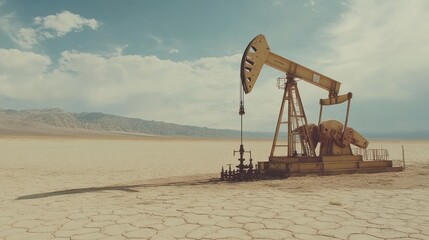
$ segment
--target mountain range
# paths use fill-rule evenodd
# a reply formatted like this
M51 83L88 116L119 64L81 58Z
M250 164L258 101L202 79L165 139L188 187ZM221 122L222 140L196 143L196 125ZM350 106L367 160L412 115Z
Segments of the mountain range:
M239 138L241 133L237 130L217 129L176 124L157 121L152 121L135 118L131 118L108 114L97 112L91 112L71 113L58 108L52 108L48 109L38 109L22 110L0 109L0 134L5 135L110 135L123 135L150 136L176 136L197 137L220 138ZM372 139L376 138L385 139L429 139L429 131L411 131L373 132L363 133L366 138ZM253 138L272 139L274 133L266 132L244 132L245 138Z
M202 137L225 138L240 138L240 132L236 130L219 129L182 125L157 121L151 121L135 118L130 118L96 112L71 113L57 108L37 110L39 109L23 110L0 110L0 133L12 135L21 134L45 134L52 135L97 134L109 134L107 133L159 136L179 136ZM252 138L271 138L273 134L262 132L246 132L245 135Z

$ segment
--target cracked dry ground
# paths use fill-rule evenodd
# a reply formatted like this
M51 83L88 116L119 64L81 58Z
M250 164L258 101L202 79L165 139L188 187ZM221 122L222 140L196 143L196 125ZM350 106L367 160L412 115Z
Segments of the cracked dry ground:
M123 182L130 173L97 172L97 174L56 173L32 174L24 169L15 168L1 169L0 179L2 194L0 201L0 239L219 239L429 239L429 165L415 165L400 173L360 174L320 177L312 176L279 180L239 183L223 183L207 181L211 176L182 177Z

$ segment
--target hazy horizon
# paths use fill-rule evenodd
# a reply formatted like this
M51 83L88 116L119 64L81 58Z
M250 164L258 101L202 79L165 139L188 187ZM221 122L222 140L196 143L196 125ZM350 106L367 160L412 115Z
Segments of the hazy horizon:
M0 122L0 134L26 136L45 134L55 136L64 134L67 136L77 136L81 135L86 136L112 134L135 134L167 136L179 136L215 138L223 138L240 139L240 129L224 129L186 125L182 125L172 122L166 122L137 118L129 118L118 115L107 114L100 112L67 112L59 108L17 110L0 108L1 115ZM370 140L384 139L413 140L422 140L429 139L429 131L425 130L418 131L360 132L364 137ZM271 131L254 131L244 128L243 138L251 140L260 139L271 140L274 135L274 129ZM282 128L281 130L282 134L286 130Z

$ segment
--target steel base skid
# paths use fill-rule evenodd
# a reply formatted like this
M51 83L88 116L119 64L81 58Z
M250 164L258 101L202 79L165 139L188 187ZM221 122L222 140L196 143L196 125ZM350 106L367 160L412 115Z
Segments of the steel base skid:
M340 155L336 156L312 157L272 157L266 162L258 162L258 169L261 174L268 176L276 176L285 177L302 176L311 174L322 175L349 174L354 173L369 173L392 172L402 171L403 167L394 167L392 160L379 160L363 161L361 155L345 155L343 156Z

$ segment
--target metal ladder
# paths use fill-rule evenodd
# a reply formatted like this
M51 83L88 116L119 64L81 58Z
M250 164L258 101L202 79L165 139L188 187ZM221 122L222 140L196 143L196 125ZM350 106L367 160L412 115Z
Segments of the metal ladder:
M301 155L306 156L315 156L314 149L310 140L309 131L305 114L299 93L297 86L297 84L294 80L288 81L283 84L279 84L280 80L285 78L278 78L278 88L284 88L284 93L277 124L276 131L274 137L270 157L274 156L276 147L287 147L288 150L287 155L289 157L298 155L296 147L299 143L301 147ZM279 132L282 124L287 124L288 128L288 144L278 144ZM286 100L288 103L287 121L282 121ZM300 135L298 131L303 131ZM300 139L303 135L304 139Z

